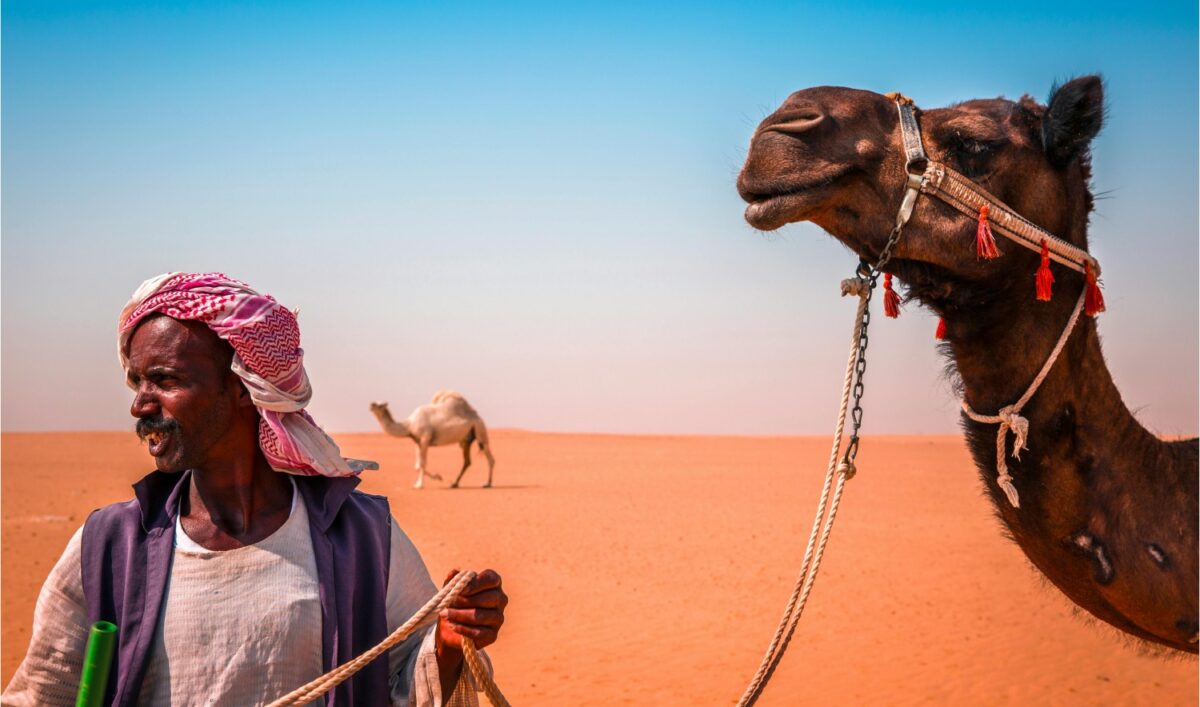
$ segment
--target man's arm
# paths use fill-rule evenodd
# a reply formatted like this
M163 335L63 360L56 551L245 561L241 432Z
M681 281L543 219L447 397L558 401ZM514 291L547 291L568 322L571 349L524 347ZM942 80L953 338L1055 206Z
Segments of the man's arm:
M75 704L88 632L82 584L81 553L82 526L71 538L64 552L50 573L39 594L35 610L31 641L25 658L0 698L0 703L6 707L23 707L27 705L70 707Z

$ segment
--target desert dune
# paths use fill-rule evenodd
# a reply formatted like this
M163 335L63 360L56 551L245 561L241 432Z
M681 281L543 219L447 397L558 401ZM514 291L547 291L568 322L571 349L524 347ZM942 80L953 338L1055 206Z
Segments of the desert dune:
M363 475L362 490L389 496L394 515L422 552L436 581L454 567L500 570L511 600L500 641L490 649L498 684L515 705L731 705L737 700L761 658L798 572L828 453L825 438L670 437L556 434L493 430L497 487L484 490L485 464L470 469L458 491L435 481L413 490L413 444L377 433L336 435L346 455L378 460L383 469ZM1077 615L1070 602L1038 576L1015 545L1004 538L961 440L956 437L865 437L813 595L788 652L765 693L762 705L1196 705L1198 684L1196 659L1141 649L1108 628ZM95 507L131 497L130 485L152 467L132 433L7 433L3 435L2 678L6 684L26 651L36 592L71 534ZM430 452L430 468L452 480L460 458L457 447Z

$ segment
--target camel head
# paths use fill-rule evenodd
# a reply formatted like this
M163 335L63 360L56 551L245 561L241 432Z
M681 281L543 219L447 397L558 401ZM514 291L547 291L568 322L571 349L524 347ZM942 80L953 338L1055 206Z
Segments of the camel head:
M387 401L372 401L369 405L370 410L376 417L387 416L391 417Z
M797 91L758 126L736 186L748 205L744 216L751 226L768 231L796 221L813 221L866 260L875 263L891 231L905 189L906 167L896 103L884 95L849 88L819 87ZM1046 107L1026 96L1017 102L1001 98L972 100L947 107L916 112L927 156L964 174L1026 218L1075 245L1086 248L1086 221L1093 201L1088 190L1090 141L1099 132L1104 111L1100 78L1088 75L1055 88ZM1035 271L1039 254L1001 242L1001 257L982 261L974 249L975 222L940 201L922 196L894 251L894 258L885 269L905 281L913 295L937 309L963 303L983 287L992 291L1018 279L1024 288Z

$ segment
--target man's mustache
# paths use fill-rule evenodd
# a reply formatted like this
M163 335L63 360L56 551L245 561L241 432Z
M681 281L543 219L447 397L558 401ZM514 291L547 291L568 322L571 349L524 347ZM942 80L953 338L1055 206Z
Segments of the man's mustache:
M145 441L147 437L152 434L164 435L169 433L178 431L180 427L177 421L172 419L167 419L161 416L155 415L150 415L139 418L136 424L135 431L140 441Z

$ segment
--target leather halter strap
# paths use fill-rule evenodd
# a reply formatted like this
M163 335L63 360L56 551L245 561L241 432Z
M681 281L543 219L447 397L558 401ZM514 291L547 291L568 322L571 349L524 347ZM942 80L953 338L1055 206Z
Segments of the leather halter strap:
M977 218L983 205L989 207L988 219L993 230L1020 245L1039 253L1045 241L1051 260L1084 274L1088 263L1096 278L1100 273L1100 263L1086 251L1071 244L1028 220L968 178L943 164L930 160L924 151L920 130L912 100L898 93L891 93L886 95L897 104L908 175L908 183L898 220L908 221L915 199L914 190L936 197L973 219Z

